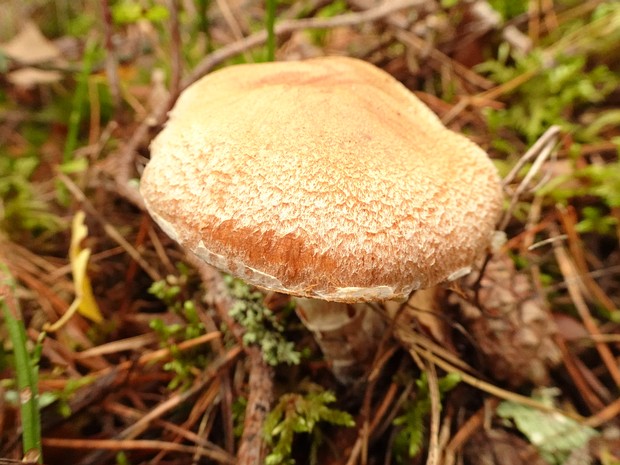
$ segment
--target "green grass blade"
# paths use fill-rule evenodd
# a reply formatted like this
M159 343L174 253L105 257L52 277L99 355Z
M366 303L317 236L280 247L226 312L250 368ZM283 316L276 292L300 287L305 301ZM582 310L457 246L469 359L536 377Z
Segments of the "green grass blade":
M17 303L13 296L15 286L12 278L6 267L0 263L0 305L5 322L13 347L17 384L19 390L21 418L23 433L23 447L24 455L36 455L40 464L42 459L40 418L38 404L38 376L37 369L33 366L27 347L27 340L24 326Z
M71 111L68 122L68 131L64 149L63 160L65 164L73 158L73 153L77 146L80 128L80 124L82 120L82 112L87 98L88 80L96 59L97 47L94 40L87 41L81 70L76 78L77 82L77 87L73 98Z
M275 35L275 24L276 14L277 0L267 0L266 5L266 27L268 36L267 41L267 61L274 61L275 59L276 38Z

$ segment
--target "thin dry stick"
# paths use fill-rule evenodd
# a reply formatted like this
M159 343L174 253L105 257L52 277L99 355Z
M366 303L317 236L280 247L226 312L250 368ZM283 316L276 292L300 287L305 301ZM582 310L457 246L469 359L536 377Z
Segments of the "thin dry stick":
M142 366L156 362L160 362L172 358L171 352L171 348L164 348L143 354L136 360L128 360L112 366L104 368L100 370L92 375L95 380L103 378L107 376L112 372L128 371L134 366ZM214 331L180 343L175 348L182 352L212 341L221 337L221 333ZM238 356L242 351L236 346L228 352L221 355L216 364L220 363L219 360L224 360L229 361ZM90 353L90 349L75 354L75 359L86 359L97 355L94 353ZM86 355L81 357L82 354Z
M557 141L560 130L559 126L551 126L521 158L503 181L503 186L506 187L516 176L522 167L531 159L535 157L534 163L511 197L510 203L498 227L501 232L506 228L512 216L514 210L520 197L530 184L532 180L552 153Z
M396 415L398 410L397 405L394 400L398 391L399 385L393 381L387 391L381 393L382 398L380 403L373 414L373 418L370 424L370 430L371 434L376 433L378 428L385 425L388 420L387 426L391 422Z
M591 294L591 297L597 300L608 312L613 312L616 308L614 301L609 297L593 278L589 272L588 263L584 251L585 249L581 238L576 229L576 223L577 221L575 209L572 207L568 208L560 207L560 218L563 228L567 235L569 248L575 264L579 272L581 279Z
M225 368L221 371L220 382L220 410L222 417L224 442L225 450L233 455L235 450L234 427L233 408L232 373L230 368ZM202 310L199 314L201 320L207 332L218 331L218 327L211 314ZM225 354L225 347L221 339L215 339L212 344L215 351L219 356ZM201 424L201 429L207 419L205 415L204 421Z
M127 350L142 350L145 346L153 343L158 340L158 336L154 333L147 333L136 336L118 340L109 343L105 343L92 348L90 348L74 354L75 360L80 359L109 354L116 353Z
M554 125L548 128L539 138L526 153L522 156L509 173L502 181L503 186L506 186L512 182L516 177L521 169L532 159L539 156L545 146L554 145L561 130L559 126Z
M415 346L415 347L426 350L446 360L454 366L464 371L474 372L473 368L460 358L456 356L451 352L427 337L418 332L409 330L409 331L400 329L395 333L397 338L397 339L407 347Z
M199 392L201 392L214 378L220 368L227 364L238 356L240 351L236 348L232 348L227 354L226 358L219 358L209 365L199 381L195 382L193 386L177 395L174 395L147 413L138 421L123 431L118 437L125 439L136 437L147 429L151 421L162 416L169 411L185 402Z
M358 436L352 448L346 463L346 465L353 465L358 463L366 464L368 460L367 453L369 437L373 434L380 425L381 420L385 417L390 407L389 419L384 424L391 422L399 409L398 407L410 393L411 388L410 385L400 397L400 403L398 400L396 405L391 404L396 393L397 385L392 383L388 391L385 395L382 402L374 413L372 422L368 422L368 416L366 416L358 432ZM368 397L368 390L365 396Z
M414 359L419 355L438 366L447 372L457 373L462 381L480 390L497 397L537 409L541 411L548 412L557 413L581 422L583 421L583 417L573 412L565 411L556 408L545 404L532 398L527 397L504 389L486 382L467 373L454 366L430 352L410 347L403 345L407 348Z
M387 0L377 6L361 12L349 13L328 18L307 18L295 20L285 20L275 26L275 35L279 36L304 29L326 29L357 25L378 20L400 10L423 6L428 0ZM251 48L264 44L267 39L267 32L263 30L241 40L222 47L209 55L198 64L190 75L183 81L182 88L186 87L208 73L214 66L231 57Z
M441 406L438 380L435 366L431 361L426 364L426 370L428 385L429 395L431 403L431 421L429 435L429 444L428 455L426 465L439 465L440 454L439 445L439 436L440 416Z
M464 423L452 438L452 439L446 447L444 453L444 465L453 465L455 461L456 452L470 439L473 434L481 428L483 424L484 412L486 407L482 407Z
M595 428L600 426L604 423L612 420L617 419L620 414L620 398L619 398L595 414L585 420L584 424Z
M359 431L358 441L361 441L361 464L366 465L368 460L368 450L369 438L372 431L370 416L371 405L374 393L379 376L388 359L394 354L396 347L387 343L392 339L393 327L392 325L383 335L379 344L367 378L368 383L365 390L362 409L363 421ZM375 308L372 304L368 304L366 311L374 311L379 312L381 309ZM375 420L377 419L375 414Z
M580 368L579 359L575 360L570 352L564 339L560 334L556 334L555 339L556 344L562 353L562 357L563 363L567 371L575 386L579 392L581 397L589 408L591 412L600 411L604 407L603 403L589 385Z
M168 421L158 419L153 421L153 425L160 427L175 434L178 438L173 442L177 443L181 438L194 443L199 447L204 447L214 451L218 451L223 454L227 454L231 461L233 456L196 433L188 429ZM104 406L106 412L119 416L125 417L126 420L139 420L143 415L143 411L112 401L106 401ZM217 394L217 390L215 390L211 398L215 398ZM152 463L159 463L153 460ZM211 387L216 386L213 383Z
M485 90L491 88L493 85L492 81L486 79L442 52L436 48L432 48L429 52L429 56L434 60L439 62L448 64L454 71L458 75L471 84ZM412 32L403 30L398 30L395 35L399 40L416 51L420 51L425 46L427 46L427 42ZM446 125L449 121L443 120ZM470 99L475 98L472 95Z
M44 438L42 442L44 446L52 448L77 449L119 451L134 450L145 450L156 451L163 450L169 452L173 452L190 454L199 453L204 457L214 460L220 463L233 464L235 463L228 455L217 451L204 448L199 448L195 446L183 445L169 442L154 440L129 440L125 439L119 440L93 439Z
M249 394L245 414L244 427L237 455L237 465L261 465L264 461L266 450L262 429L267 414L270 410L273 394L273 371L265 362L260 351L256 346L244 347L250 361ZM220 273L192 254L187 254L187 259L198 271L218 314L238 340L242 340L243 330L229 315L229 311L234 303L234 299L229 295Z
M221 333L219 331L207 333L192 339L186 340L176 344L175 349L181 352L192 349L221 337ZM171 352L169 348L163 348L143 355L138 359L138 363L143 364L159 361L171 357ZM223 357L226 354L222 354Z
M601 333L590 313L589 309L582 295L578 285L581 281L580 277L576 270L575 266L565 249L559 242L553 242L553 249L561 272L564 278L571 299L578 313L590 335L594 338L593 340L596 348L603 362L617 386L620 387L620 370L613 354L607 345L597 340ZM556 235L560 232L554 227L551 234Z
M538 0L528 1L528 28L527 28L529 36L533 43L537 43L540 35L540 6Z
M233 35L235 40L238 41L243 39L243 32L237 20L234 15L230 5L227 0L216 0L219 9Z
M116 186L118 193L134 205L142 210L146 208L143 200L137 188L131 184L130 180L133 172L133 165L135 156L139 147L146 138L153 123L158 124L162 124L165 119L166 113L171 106L174 100L170 97L165 101L159 103L137 128L134 132L128 143L118 153L116 158L117 172L115 175Z
M197 270L199 274L206 291L208 299L212 303L220 318L227 326L237 340L240 346L243 347L243 329L228 313L234 304L234 300L229 294L225 283L219 271L211 266L207 264L192 253L187 253L185 257L186 261Z
M193 404L192 409L188 418L181 426L174 425L175 437L170 442L178 443L186 439L190 440L190 435L196 437L195 445L197 449L193 455L192 462L195 462L200 457L202 448L213 449L225 454L232 459L233 456L214 444L205 439L209 436L209 431L199 430L195 433L189 431L196 422L194 415L198 416L198 411L205 412L212 410L219 390L219 378L210 384L208 389L200 393L197 402ZM168 453L168 451L162 450L156 456L151 459L151 463L157 464L161 462ZM158 426L165 423L163 420L157 420L153 423ZM164 425L164 428L171 430Z
M249 380L249 394L245 416L243 432L237 456L237 465L263 465L266 453L266 446L263 435L263 427L266 417L270 410L273 397L273 369L266 364L260 351L257 347L253 347L250 352L249 360L251 365Z
M170 22L171 47L170 51L171 61L170 95L170 98L175 99L180 91L181 76L183 59L181 49L181 37L179 20L178 15L178 8L179 10L178 0L169 0Z
M94 80L88 79L88 98L90 103L89 120L89 125L88 146L83 148L87 155L91 147L96 148L101 138L101 108L98 88ZM96 159L98 154L94 153L91 159ZM78 152L77 150L76 150L76 157Z
M120 106L121 100L121 91L120 82L118 74L118 63L112 38L112 27L113 22L109 2L111 0L101 0L101 5L103 21L104 37L104 42L106 50L105 66L106 74L113 103L116 109Z
M447 446L451 439L452 435L452 426L454 422L454 418L455 412L451 410L447 410L446 414L442 420L439 433L439 443L438 445L440 453L439 464L445 465L444 452Z
M126 251L129 256L139 264L142 269L146 272L153 281L158 281L162 279L158 271L152 267L147 261L143 259L141 255L113 226L106 221L74 182L66 175L58 171L56 175L65 185L74 197L81 202L84 209L95 219L101 224L107 235Z

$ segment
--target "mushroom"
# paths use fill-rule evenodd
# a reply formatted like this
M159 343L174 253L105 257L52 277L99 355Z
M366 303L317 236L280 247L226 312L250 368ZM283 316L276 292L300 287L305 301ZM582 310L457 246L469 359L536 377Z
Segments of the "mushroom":
M403 300L413 291L463 276L489 243L501 209L501 191L498 173L485 152L467 138L445 128L436 115L400 83L385 72L361 60L342 57L324 57L304 61L237 65L221 69L199 80L181 94L164 129L151 144L151 159L143 173L140 190L151 216L169 236L209 264L261 288L295 296L300 319L313 331L326 358L331 360L335 374L343 383L355 379L373 358L377 342L385 327L384 319L363 302Z

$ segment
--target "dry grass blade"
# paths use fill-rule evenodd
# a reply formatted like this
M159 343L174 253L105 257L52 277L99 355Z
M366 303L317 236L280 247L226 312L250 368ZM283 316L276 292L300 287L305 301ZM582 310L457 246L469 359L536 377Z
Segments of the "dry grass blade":
M501 231L505 230L513 214L520 197L530 185L532 181L552 153L555 146L560 132L560 128L556 126L552 126L547 130L527 152L523 155L503 181L504 188L513 181L523 167L533 158L534 162L523 179L515 190L511 196L509 205L505 212L503 217L499 224L498 229Z
M597 427L603 425L604 423L612 421L620 416L620 398L614 401L605 407L595 414L585 420L584 423L585 425L593 427Z
M453 436L446 448L444 452L444 465L453 465L456 460L456 454L467 442L475 432L481 430L484 424L486 414L490 407L494 409L499 402L495 399L490 401L491 406L487 404L470 417L466 421Z
M425 359L449 373L455 373L459 375L462 381L478 389L501 399L511 401L540 410L546 412L554 412L576 420L582 422L584 417L573 412L562 410L555 408L529 397L506 390L476 377L447 362L436 355L424 349L414 347L404 344L408 347L412 357L418 358L420 357Z
M576 309L587 330L593 338L594 344L604 364L617 386L620 387L620 369L614 356L608 345L596 339L602 334L590 312L579 286L581 279L570 256L560 243L554 241L553 248L555 256L565 281L569 294ZM558 228L552 228L552 234L559 234Z
M434 364L431 362L426 364L426 368L425 373L427 374L430 402L431 400L431 418L429 436L428 454L427 458L426 465L440 465L439 432L441 409L441 405L439 387L439 383L436 370Z
M54 438L43 438L43 445L47 447L67 449L90 450L127 451L133 450L162 451L187 454L197 454L223 464L235 464L234 458L220 452L194 446L190 446L162 441L152 440L118 439L120 440L90 439L84 440L76 439Z
M587 260L584 254L586 249L576 229L576 213L574 208L569 207L567 208L559 208L560 219L567 238L570 252L572 257L579 272L580 277L586 288L599 303L609 312L613 312L616 308L614 301L607 295L594 279L592 274L589 270Z
M85 210L102 225L109 237L125 250L127 254L131 256L149 276L154 281L160 281L162 278L158 271L150 265L147 261L143 259L141 255L112 225L103 218L80 189L69 177L64 174L59 172L57 176L67 187L77 200L81 202Z

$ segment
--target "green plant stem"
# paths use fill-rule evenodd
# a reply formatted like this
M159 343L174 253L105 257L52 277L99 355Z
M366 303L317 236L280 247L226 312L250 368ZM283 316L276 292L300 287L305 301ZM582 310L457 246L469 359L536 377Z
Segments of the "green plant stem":
M17 303L14 298L14 283L6 267L0 264L0 305L5 322L13 348L17 383L19 391L21 420L23 433L23 448L24 454L33 455L34 450L40 464L42 460L40 418L38 404L38 374L36 368L32 365L30 355L27 348L27 340L24 326Z
M81 120L82 120L82 110L87 97L88 79L94 64L96 52L96 44L94 40L89 40L86 44L86 48L84 52L84 57L81 70L77 77L77 85L72 104L72 108L69 116L68 127L68 131L63 154L63 162L66 163L72 159L72 155L77 145Z
M266 5L266 16L267 42L267 61L274 61L275 59L276 38L275 31L275 24L276 12L277 0L267 0Z
M198 0L198 12L199 30L203 33L206 40L206 51L210 53L214 49L211 36L210 25L210 19L208 15L209 10L212 0Z

